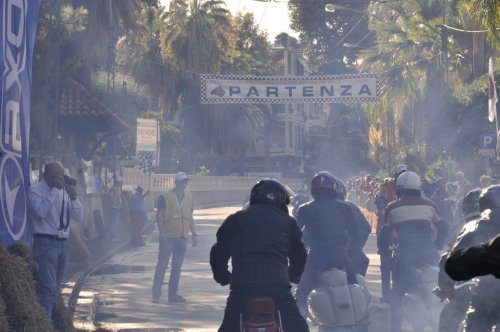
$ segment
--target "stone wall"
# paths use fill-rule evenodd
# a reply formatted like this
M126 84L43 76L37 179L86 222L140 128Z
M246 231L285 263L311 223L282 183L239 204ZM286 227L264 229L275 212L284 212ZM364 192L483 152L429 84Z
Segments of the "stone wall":
M195 203L195 208L230 205L243 205L248 199L251 189L262 177L215 176L203 176L189 175L189 181L188 190L193 195ZM148 209L153 210L155 201L160 194L174 187L174 174L154 174L148 175L136 169L130 169L124 168L122 174L124 181L123 189L125 193L129 194L133 192L137 185L142 185L146 190L150 189L150 193L146 198L146 202ZM96 194L81 196L86 212L86 219L83 226L86 237L93 238L104 235L106 220L106 212L104 208L101 195ZM289 186L292 190L296 191L302 187L303 182L299 179L280 179L280 181ZM121 227L126 229L128 226L128 218L125 210L122 220L127 220Z

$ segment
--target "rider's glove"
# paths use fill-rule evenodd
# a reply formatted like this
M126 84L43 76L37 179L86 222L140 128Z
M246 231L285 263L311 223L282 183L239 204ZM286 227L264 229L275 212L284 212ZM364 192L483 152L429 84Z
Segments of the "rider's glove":
M231 280L231 274L230 272L226 270L224 273L217 274L214 274L214 280L222 286L224 286L230 284Z

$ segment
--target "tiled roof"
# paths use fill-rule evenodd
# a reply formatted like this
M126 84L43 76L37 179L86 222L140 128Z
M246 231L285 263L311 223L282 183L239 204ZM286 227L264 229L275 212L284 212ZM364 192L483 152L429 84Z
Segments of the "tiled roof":
M70 78L62 89L60 105L60 117L64 120L81 122L82 121L93 124L91 126L97 132L121 132L129 129L129 125L117 116L112 110L89 91L84 86Z

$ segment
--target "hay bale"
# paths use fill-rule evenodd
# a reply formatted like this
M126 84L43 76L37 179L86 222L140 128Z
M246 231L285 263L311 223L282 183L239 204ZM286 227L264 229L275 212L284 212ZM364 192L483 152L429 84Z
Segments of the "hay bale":
M10 245L7 249L8 253L16 257L22 258L28 265L29 266L32 273L35 274L38 268L38 264L36 262L33 257L32 248L32 246L25 242L18 242Z
M54 304L52 320L57 331L65 332L74 331L74 328L72 320L72 315L71 313L64 303L64 298L63 300L62 294L59 293ZM29 244L23 242L19 242L11 245L6 250L13 256L21 258L30 266L33 276L38 266L36 262L33 257L32 248Z
M72 319L72 315L70 311L65 304L63 299L62 294L59 293L56 299L56 302L54 306L53 313L53 317L54 325L56 330L62 332L70 332L75 330Z
M55 331L45 309L41 305L38 298L36 290L36 286L29 264L21 258L9 254L3 245L0 245L0 282L0 295L6 305L7 320L9 325L9 331Z

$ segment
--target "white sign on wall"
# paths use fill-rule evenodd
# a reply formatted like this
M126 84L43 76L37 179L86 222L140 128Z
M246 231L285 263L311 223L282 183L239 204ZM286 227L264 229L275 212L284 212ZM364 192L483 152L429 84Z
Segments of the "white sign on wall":
M137 118L137 124L136 147L136 155L141 151L157 151L158 135L158 126L157 119L151 119Z
M256 76L203 74L201 78L201 103L206 104L255 103L273 103L277 104L292 103L361 103L378 102L380 94L380 87L379 76L375 74L299 76Z

